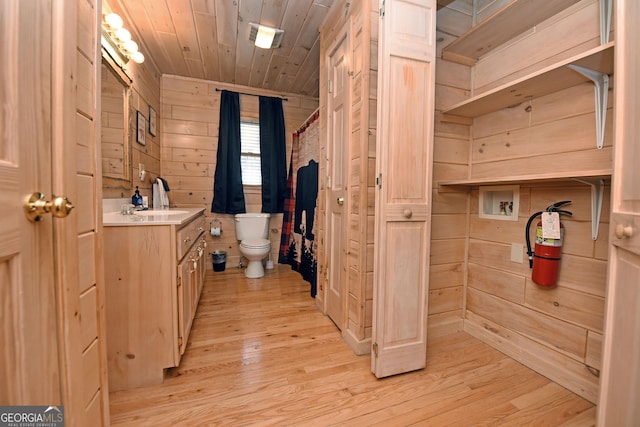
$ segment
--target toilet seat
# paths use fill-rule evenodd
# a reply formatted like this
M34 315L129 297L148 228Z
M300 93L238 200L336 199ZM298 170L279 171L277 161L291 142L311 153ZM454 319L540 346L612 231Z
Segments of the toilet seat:
M251 239L247 239L242 241L240 245L241 246L250 249L257 249L264 248L270 245L270 241L267 239L257 238L253 238Z

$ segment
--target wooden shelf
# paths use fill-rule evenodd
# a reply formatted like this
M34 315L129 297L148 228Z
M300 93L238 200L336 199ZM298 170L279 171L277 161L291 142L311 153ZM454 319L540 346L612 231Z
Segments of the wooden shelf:
M502 177L493 177L444 181L439 182L439 186L464 187L470 187L484 185L495 185L533 183L562 182L575 180L580 181L598 179L607 180L611 178L611 169L601 169L603 170L577 171L569 175L565 174L561 175L554 173L516 176Z
M437 8L438 10L447 6L455 0L437 0Z
M536 98L589 81L587 77L566 66L569 65L577 65L604 74L611 75L613 71L614 42L609 42L553 65L466 100L443 111L444 115L472 118L520 104L531 99Z
M443 49L442 54L443 59L452 61L467 65L473 65L479 57L485 55L494 49L579 1L580 0L557 0L541 2L533 0L514 0L468 31Z
M612 172L611 168L601 170L577 171L569 175L560 175L553 173L520 176L498 177L444 181L439 181L439 186L444 187L464 188L466 189L477 186L537 183L564 182L573 181L591 186L591 208L592 230L592 239L597 241L599 230L599 225L601 217L605 180L610 181Z

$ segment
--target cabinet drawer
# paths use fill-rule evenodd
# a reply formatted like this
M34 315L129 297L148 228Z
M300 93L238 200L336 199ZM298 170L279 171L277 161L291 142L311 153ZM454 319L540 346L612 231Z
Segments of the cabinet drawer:
M192 221L176 232L177 260L180 261L189 250L198 237L205 229L205 217L202 215Z

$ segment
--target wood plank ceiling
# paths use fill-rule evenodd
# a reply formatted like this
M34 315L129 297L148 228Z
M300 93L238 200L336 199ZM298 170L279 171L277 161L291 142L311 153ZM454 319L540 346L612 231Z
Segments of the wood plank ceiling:
M161 73L216 81L314 97L319 97L319 29L332 4L341 0L105 0L109 7L133 24L134 37L147 60L154 61ZM281 47L271 50L257 48L249 40L249 23L259 23L284 30ZM439 9L453 0L438 0ZM353 0L345 0L346 8Z
M133 23L133 32L137 33L140 49L148 60L153 60L162 74L169 74L210 80L309 96L318 97L319 85L319 28L334 0L107 0L108 5L115 11L122 14L126 20ZM255 47L249 40L249 23L258 23L285 30L281 45L278 49L267 50Z

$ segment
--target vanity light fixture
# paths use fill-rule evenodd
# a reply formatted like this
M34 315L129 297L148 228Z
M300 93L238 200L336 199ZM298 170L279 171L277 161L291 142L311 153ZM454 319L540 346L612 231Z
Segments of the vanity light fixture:
M250 27L249 40L254 42L255 46L265 49L271 49L280 47L281 42L284 32L283 30L255 23L250 23L249 26Z
M132 38L130 31L123 27L124 24L122 19L118 14L111 12L104 16L102 24L102 46L117 63L123 68L130 59L139 64L144 62L144 56L139 50L138 45Z

